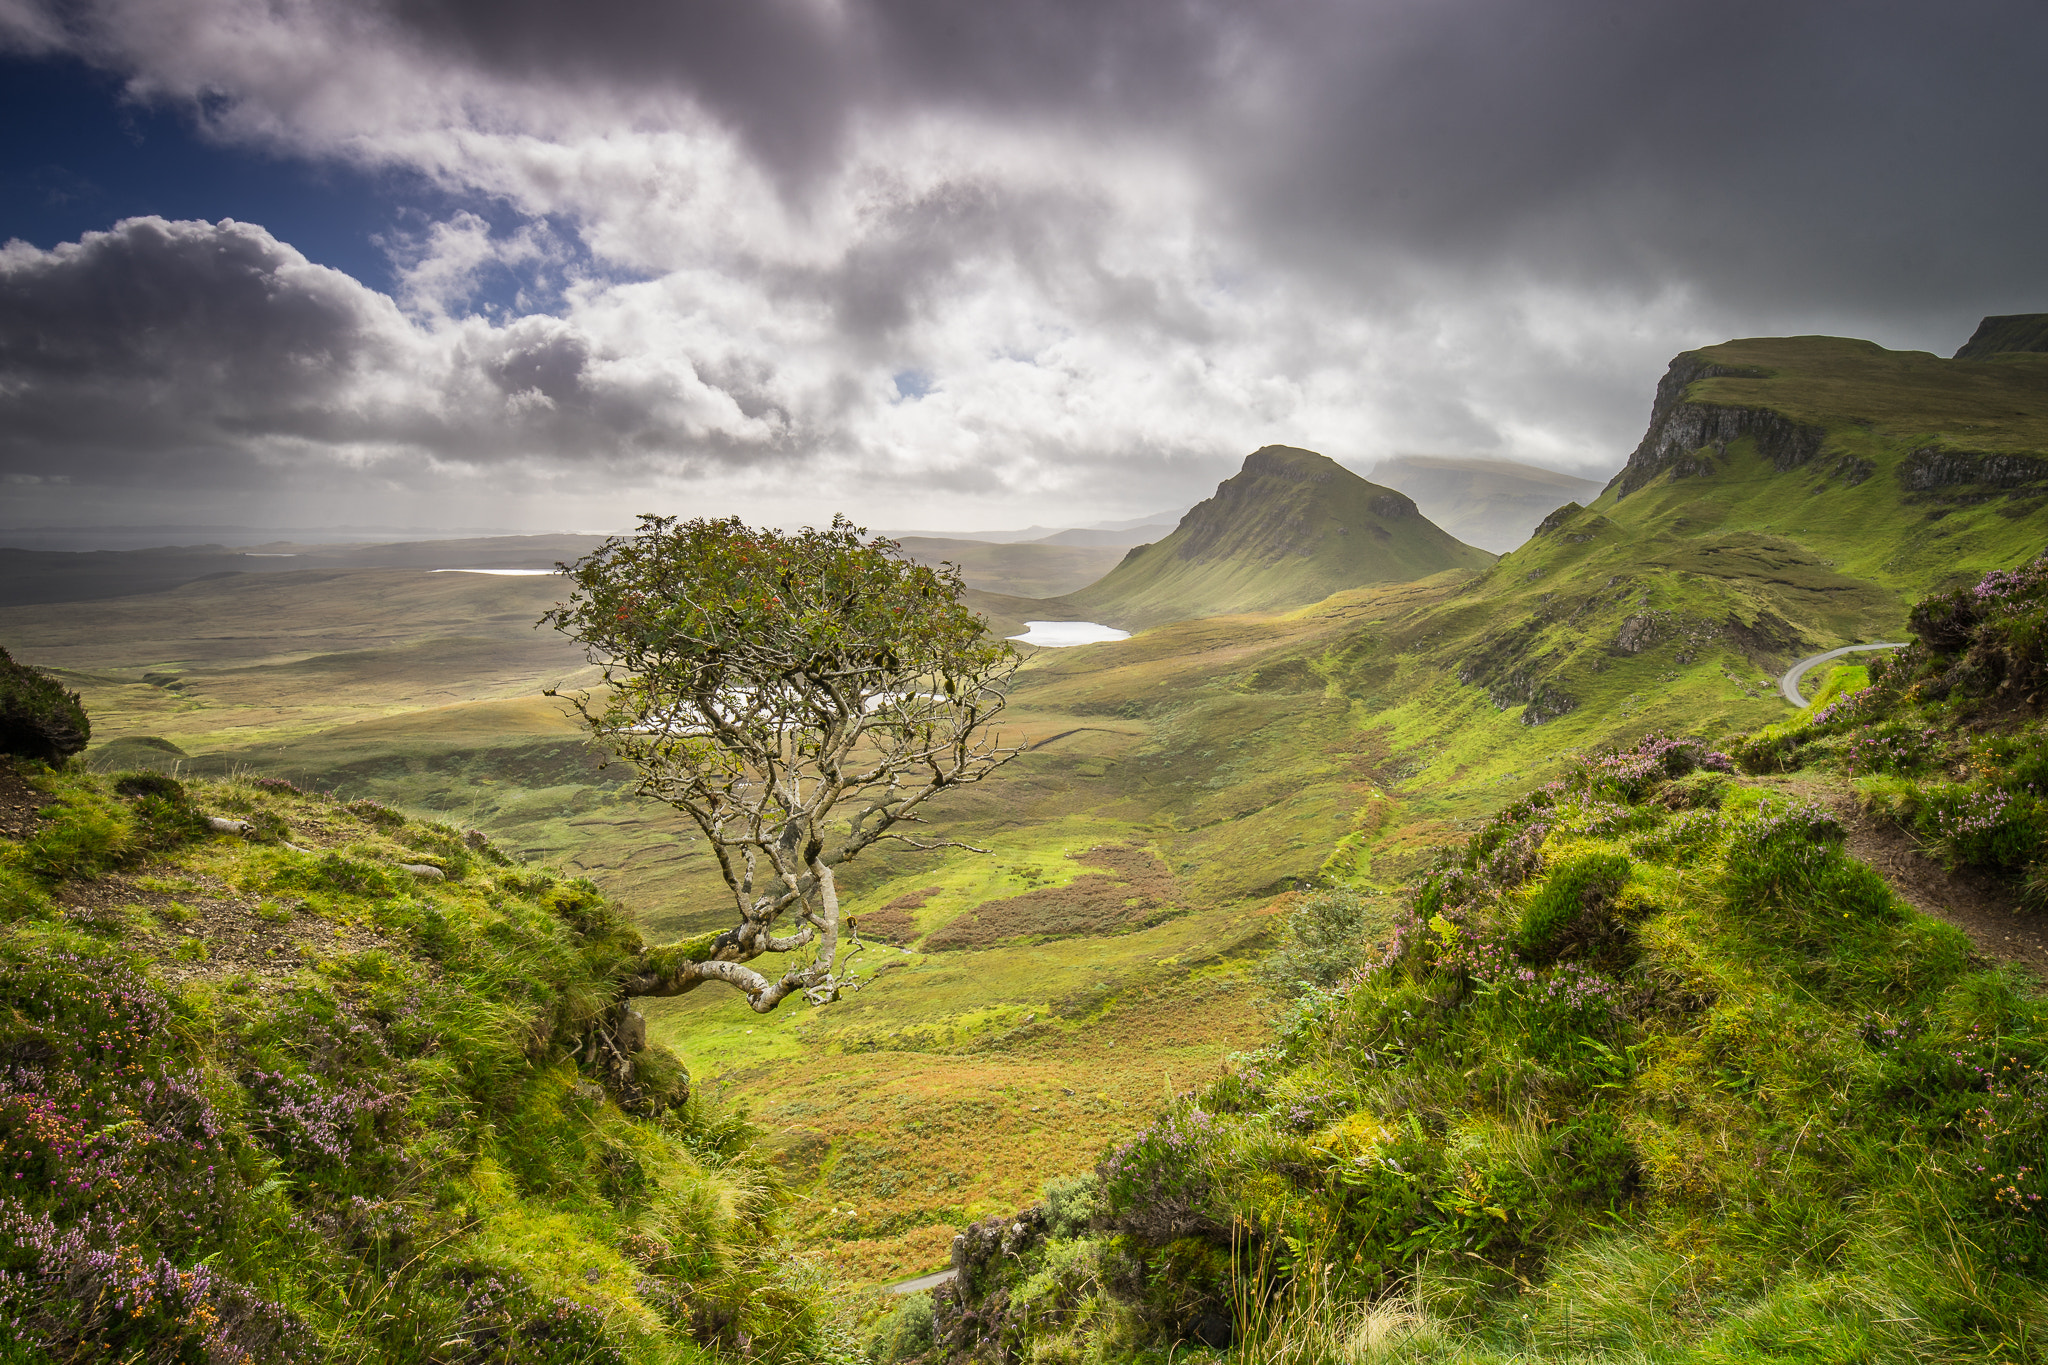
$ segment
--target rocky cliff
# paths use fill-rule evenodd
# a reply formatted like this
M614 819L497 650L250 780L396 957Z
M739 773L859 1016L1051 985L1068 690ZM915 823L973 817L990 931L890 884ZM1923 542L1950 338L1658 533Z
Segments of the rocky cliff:
M1769 373L1760 369L1717 364L1692 351L1676 357L1658 385L1648 430L1614 481L1618 498L1625 498L1667 471L1681 478L1710 472L1732 442L1752 438L1758 451L1782 472L1806 464L1818 454L1826 434L1824 428L1793 420L1771 409L1688 401L1687 392L1699 380L1717 377L1766 378Z

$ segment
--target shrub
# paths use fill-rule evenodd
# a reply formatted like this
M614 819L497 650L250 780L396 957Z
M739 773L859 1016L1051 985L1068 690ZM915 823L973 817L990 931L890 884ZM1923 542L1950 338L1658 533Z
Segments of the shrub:
M190 804L184 784L168 774L146 770L116 774L111 780L115 795L127 798L150 796L161 798L180 804Z
M1098 1166L1102 1209L1111 1225L1157 1246L1192 1233L1218 1233L1225 1225L1211 1208L1213 1149L1222 1136L1213 1118L1198 1107L1189 1106L1167 1113L1130 1141L1113 1149Z
M1933 726L1914 725L1903 720L1866 727L1847 736L1841 748L1841 757L1851 775L1862 773L1895 773L1908 774L1923 771L1938 761L1944 736L1943 731Z
M934 1345L932 1296L928 1293L903 1295L893 1311L880 1320L869 1339L868 1354L873 1361L886 1364L923 1356Z
M1917 824L1939 843L1952 864L2007 871L2023 869L2042 855L2044 828L2048 828L2048 805L2032 793L1941 782L1925 788L1925 803Z
M1064 1238L1080 1237L1088 1230L1099 1209L1101 1186L1100 1178L1093 1172L1073 1176L1056 1178L1045 1184L1043 1201L1049 1235Z
M0 648L0 753L57 765L85 748L90 738L90 723L80 698L37 669L15 662L5 650Z
M1540 960L1552 959L1574 948L1584 948L1612 936L1615 928L1606 912L1631 873L1629 859L1619 854L1594 852L1578 855L1555 868L1528 900L1522 916L1519 943L1524 952Z
M1775 774L1793 771L1803 765L1802 747L1812 736L1806 726L1795 723L1775 724L1737 738L1730 744L1729 751L1736 764L1745 772L1753 774Z
M1651 734L1645 735L1631 747L1600 757L1584 769L1588 789L1626 801L1636 801L1666 780L1683 777L1699 769L1720 773L1733 771L1731 756L1714 750L1698 739Z
M1334 986L1359 968L1373 936L1391 924L1390 910L1375 898L1353 889L1337 889L1307 892L1296 896L1288 907L1281 945L1264 964L1264 975L1277 992L1292 999L1309 988Z
M1782 809L1764 808L1738 824L1730 837L1724 879L1733 899L1763 933L1777 932L1795 944L1809 948L1842 932L1842 922L1895 922L1905 913L1881 875L1843 851L1843 832L1833 817L1814 807L1796 806Z

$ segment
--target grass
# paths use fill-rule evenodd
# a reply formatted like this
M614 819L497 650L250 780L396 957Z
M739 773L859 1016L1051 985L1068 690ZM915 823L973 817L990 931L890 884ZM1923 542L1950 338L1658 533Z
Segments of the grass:
M1178 1096L1138 1135L1107 1153L1086 1193L1093 1216L1062 1227L1045 1206L1017 1216L998 1248L971 1235L967 1295L941 1298L931 1329L958 1351L1001 1338L1036 1359L1226 1358L1247 1361L1619 1359L1647 1361L2039 1359L2048 1270L2048 1012L2036 982L1980 959L1962 931L1914 912L1844 847L1837 818L1771 774L1801 766L1804 791L1850 788L1952 860L2026 895L2048 856L2048 814L2033 800L2048 774L2047 728L2029 697L2048 676L2048 557L1915 607L1921 645L1829 676L1820 706L1729 747L1757 776L1697 740L1656 737L1575 763L1556 780L1526 790L1417 881L1389 935L1381 909L1344 890L1293 899L1273 970L1296 1002L1272 1043L1234 1058L1229 1075Z
M1129 628L1206 616L1282 610L1320 601L1332 593L1376 582L1406 582L1446 572L1484 568L1492 556L1458 541L1419 515L1405 495L1374 485L1317 453L1276 445L1248 456L1244 469L1188 514L1171 536L1133 551L1101 580L1066 596L1057 604L1063 611Z
M0 841L0 1001L11 1042L0 1084L0 1214L9 1234L0 1271L0 1347L12 1359L445 1361L627 1362L692 1362L748 1339L755 1359L820 1360L842 1353L819 1311L822 1288L777 1245L778 1185L747 1152L745 1131L690 1091L681 1064L659 1047L599 1069L592 1042L619 1008L611 969L638 936L594 886L531 867L366 802L343 806L275 782L179 782L151 773L116 778L30 768L42 824L26 841ZM237 817L311 851L210 833L201 814ZM422 884L396 864L435 862L446 880Z
M849 867L843 888L856 915L922 896L895 924L913 952L870 950L895 965L865 992L818 1012L757 1017L715 990L653 1007L654 1031L766 1125L779 1167L804 1195L803 1227L848 1282L869 1283L934 1267L961 1221L1023 1204L1045 1178L1078 1170L1148 1125L1163 1091L1185 1089L1266 1036L1276 984L1256 967L1302 883L1353 888L1384 909L1447 843L1460 843L1533 789L1647 729L1707 738L1788 720L1773 677L1793 656L1861 639L1902 639L1919 593L2024 561L2039 547L2027 493L1909 492L1898 471L1928 441L1983 451L2040 450L2027 361L1966 366L1820 338L1712 347L1710 359L1775 371L1767 378L1701 380L1695 397L1773 406L1828 429L1821 459L1782 473L1741 440L1714 457L1712 472L1661 481L1570 515L1481 573L1353 588L1289 611L1165 623L1119 643L1031 654L1013 695L1013 733L1030 748L1001 778L947 808L945 828L993 854L897 854ZM17 654L62 668L92 706L97 739L166 738L190 753L181 770L274 772L490 833L504 848L590 875L658 938L721 925L716 884L671 813L623 798L535 691L580 663L529 625L555 593L545 582L375 570L195 584L147 598L0 612ZM1125 933L933 952L922 941L985 904L1038 896L1092 873L1077 857L1103 844L1135 844L1159 858L1188 913ZM1450 1340L1444 1303L1427 1278L1397 1308L1304 1298L1301 1311L1360 1339ZM1926 775L1863 773L1873 799L1930 802ZM1007 633L1048 604L979 592L972 598ZM1660 1255L1630 1262L1640 1290L1693 1254L1679 1231ZM1840 739L1793 719L1784 748L1826 758ZM1853 456L1873 471L1852 485L1840 462ZM1839 693L1856 681L1845 669L1819 682Z
M1645 748L1583 767L1489 825L1419 891L1391 946L1335 989L1306 993L1276 1042L1240 1057L1226 1078L1186 1095L1104 1161L1094 1230L1024 1246L1017 1259L977 1270L973 1303L1060 1264L1037 1318L991 1304L974 1332L1017 1330L1067 1359L1121 1359L1175 1343L1190 1356L1213 1329L1244 1360L1613 1358L1650 1360L2021 1359L2044 1309L2034 1155L2048 1132L2048 1012L2011 978L1973 966L1961 933L1915 915L1830 839L1826 819L1738 781L1688 782L1671 758L1726 765L1702 749Z

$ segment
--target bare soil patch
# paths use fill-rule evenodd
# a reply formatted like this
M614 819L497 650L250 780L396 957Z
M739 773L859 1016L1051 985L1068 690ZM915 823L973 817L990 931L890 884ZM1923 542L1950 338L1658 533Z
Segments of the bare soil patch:
M1992 877L1966 872L1952 872L1922 852L1914 836L1891 821L1862 811L1851 796L1838 796L1832 803L1847 832L1846 849L1881 873L1900 896L1921 911L1961 928L1985 957L2024 966L2043 982L2048 984L2048 921L2019 909L2014 891Z
M876 910L857 916L857 925L862 937L894 945L907 945L917 937L917 926L912 912L923 907L930 897L942 891L941 887L930 887L895 898Z
M41 806L48 803L48 799L29 785L10 761L0 758L0 837L21 842L33 836L40 824L37 812Z
M273 899L266 914L262 898L238 892L216 877L158 868L155 887L142 884L148 873L111 875L63 884L54 895L67 917L97 926L121 922L126 933L147 939L157 975L171 983L248 976L267 985L277 983L323 957L392 946L380 936L359 926L329 921L300 910L291 898Z
M956 918L924 939L926 951L988 947L1015 940L1107 935L1157 924L1167 913L1184 907L1181 889L1172 874L1150 849L1128 844L1105 844L1069 857L1105 872L1083 874L1064 886L1041 888L1013 898L988 902Z

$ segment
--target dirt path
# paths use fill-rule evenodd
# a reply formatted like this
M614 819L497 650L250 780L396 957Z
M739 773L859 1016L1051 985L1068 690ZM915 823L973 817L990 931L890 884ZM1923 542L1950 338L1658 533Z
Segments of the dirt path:
M1991 879L1967 873L1953 874L1919 851L1915 838L1885 819L1871 817L1856 809L1852 797L1835 803L1848 834L1847 850L1880 872L1904 900L1926 913L1962 928L1984 956L2026 966L2039 981L2048 984L2048 919L2019 910L2013 892Z
M1798 776L1780 780L1784 788L1828 807L1847 830L1846 850L1878 871L1901 897L1920 911L1961 928L1984 957L2025 967L2043 984L2048 984L2048 917L2021 911L2011 889L1991 878L1971 873L1951 873L1938 862L1922 853L1914 836L1887 819L1863 812L1851 793L1837 786Z
M37 813L39 807L49 803L49 799L31 788L15 768L12 760L0 756L0 838L21 841L31 838L40 823Z

